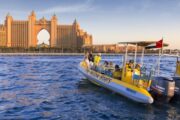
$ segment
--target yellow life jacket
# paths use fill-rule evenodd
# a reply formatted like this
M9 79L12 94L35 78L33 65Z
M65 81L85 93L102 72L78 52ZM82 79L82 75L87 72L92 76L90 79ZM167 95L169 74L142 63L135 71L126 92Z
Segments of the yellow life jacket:
M114 71L113 74L113 78L118 79L120 79L122 75L122 72L120 71Z
M100 61L101 61L101 57L99 56L95 56L94 59L94 63L95 65L99 65Z
M140 75L140 70L138 69L134 69L134 74L139 75Z
M88 67L87 63L84 61L82 61L81 64L81 66L87 69Z

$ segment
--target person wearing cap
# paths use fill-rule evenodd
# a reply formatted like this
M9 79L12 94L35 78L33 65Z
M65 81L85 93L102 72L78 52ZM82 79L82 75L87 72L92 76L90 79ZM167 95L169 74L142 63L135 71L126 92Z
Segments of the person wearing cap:
M94 64L95 66L99 66L99 64L101 60L101 53L98 53L94 58Z

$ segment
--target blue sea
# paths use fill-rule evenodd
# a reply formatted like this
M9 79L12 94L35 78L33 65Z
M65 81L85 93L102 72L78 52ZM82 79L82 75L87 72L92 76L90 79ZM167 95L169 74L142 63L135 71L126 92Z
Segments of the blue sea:
M180 102L178 101L171 103L167 104L163 103L155 103L151 105L137 103L122 96L105 89L97 86L87 81L83 75L78 71L77 66L81 60L82 60L83 56L0 56L0 119L6 119L8 120L15 119L19 120L24 119L30 119L34 120L38 119L69 120L125 120L123 119L132 120L180 120ZM175 71L175 66L176 58L172 57L163 57L161 60L160 70L160 74L164 75L169 76L173 75ZM156 56L145 56L144 61L145 66L150 69L157 63L158 57ZM102 56L102 60L112 61L117 64L122 65L122 56ZM140 57L136 60L140 63Z

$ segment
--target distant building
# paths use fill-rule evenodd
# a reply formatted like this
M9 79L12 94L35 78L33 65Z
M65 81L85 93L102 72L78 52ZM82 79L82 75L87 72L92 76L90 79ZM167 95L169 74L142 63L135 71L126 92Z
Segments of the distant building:
M99 45L93 45L92 49L94 53L95 52L99 52L106 53L118 52L122 50L122 48L117 44L101 44Z
M34 11L31 11L33 12L29 15L28 20L14 20L13 17L8 14L6 17L5 24L1 25L0 26L0 46L3 47L19 47L26 48L33 47L37 47L38 40L37 39L37 35L40 31L44 29L48 31L50 35L50 39L49 41L50 47L54 47L66 50L76 51L81 50L83 45L92 45L92 35L90 35L86 32L84 32L81 28L80 30L80 26L76 20L74 21L72 25L59 25L58 22L56 15L52 16L51 20L47 20L43 17L42 19L38 20L36 19L36 15Z
M99 45L93 45L92 48L93 53L94 52L109 53L120 53L125 52L125 46L124 45L116 44L101 44ZM133 52L135 49L136 48L132 45L128 45L128 50L129 52ZM139 52L140 51L143 49L140 47L137 48Z

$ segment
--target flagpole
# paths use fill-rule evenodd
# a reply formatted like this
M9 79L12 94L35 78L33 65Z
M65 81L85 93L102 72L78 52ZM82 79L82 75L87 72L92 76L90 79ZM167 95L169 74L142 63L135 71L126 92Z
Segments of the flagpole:
M160 57L161 50L159 48L159 52L158 65L158 72L157 73L159 77L160 69L160 59L161 55Z
M164 47L163 40L163 36L162 38L162 45L160 50L159 48L159 53L158 66L158 77L160 73L160 63L161 57L163 54L163 45Z
M164 42L163 36L162 39L162 46L161 53L163 56L163 52Z

